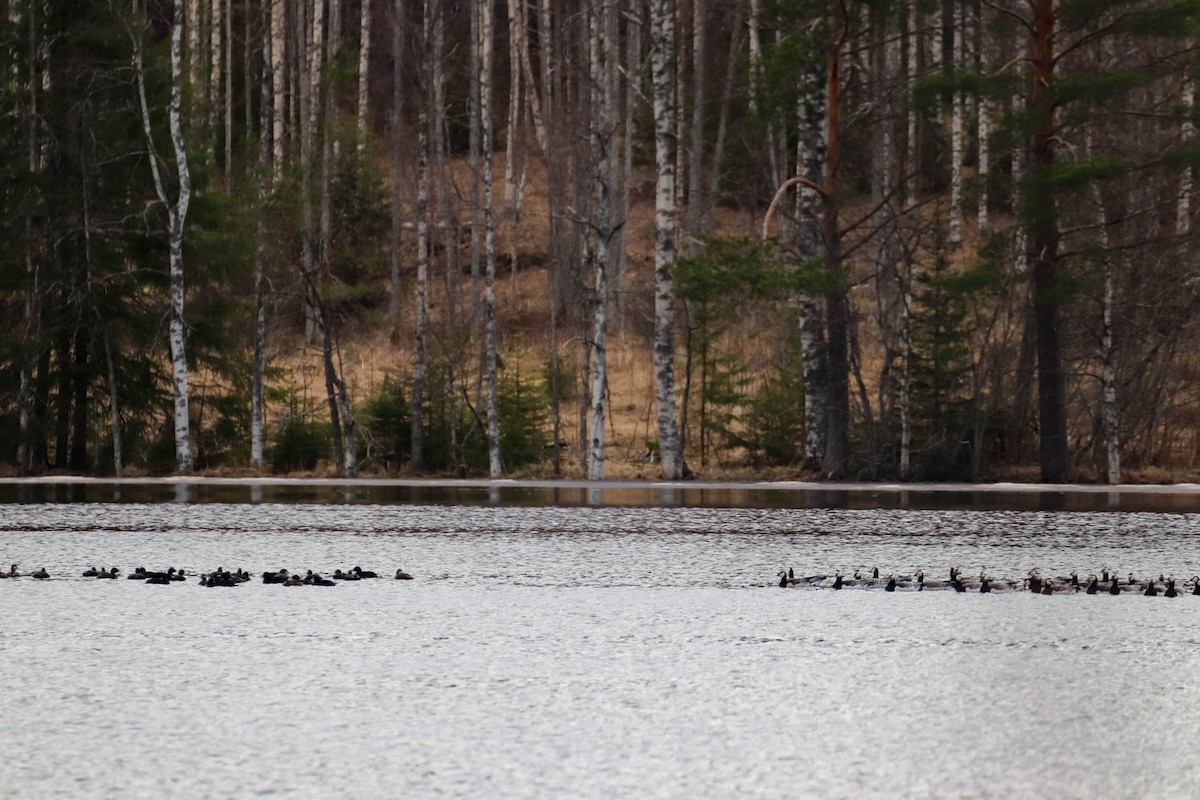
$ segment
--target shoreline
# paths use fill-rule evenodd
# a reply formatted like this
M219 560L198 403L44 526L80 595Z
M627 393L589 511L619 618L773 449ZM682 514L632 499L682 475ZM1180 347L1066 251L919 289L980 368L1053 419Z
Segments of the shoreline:
M410 488L438 487L472 489L510 488L591 490L620 489L683 491L689 490L854 492L923 493L960 492L1005 493L1124 494L1134 493L1161 494L1200 494L1200 483L1152 484L1057 484L1006 482L984 483L948 483L820 481L677 481L618 479L611 480L559 479L365 478L285 477L272 476L256 477L182 476L136 477L103 477L68 475L26 477L0 477L0 486L44 486L48 485L137 486L228 486Z

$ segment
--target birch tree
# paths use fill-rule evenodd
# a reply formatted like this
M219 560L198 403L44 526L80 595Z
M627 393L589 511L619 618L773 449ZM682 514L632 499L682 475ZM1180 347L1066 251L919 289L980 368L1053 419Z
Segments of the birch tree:
M683 458L676 414L675 387L675 339L673 266L675 255L676 210L675 205L675 149L677 145L674 129L677 53L675 39L675 0L650 0L651 63L655 138L656 187L655 202L655 333L653 357L656 411L662 478L676 481L683 475Z
M414 470L422 470L425 464L424 443L424 410L428 327L429 329L427 291L429 251L428 213L428 169L430 152L429 113L432 76L429 65L424 73L421 101L418 111L418 180L415 210L417 233L417 278L415 320L414 365L411 408L411 465ZM433 1L425 0L423 9L421 39L423 49L428 52L432 39Z
M359 27L358 97L356 122L358 135L357 146L360 152L365 149L368 123L369 85L370 69L372 18L370 0L361 0Z
M262 60L259 114L259 140L257 189L259 204L257 227L257 239L254 262L254 330L251 411L251 466L258 469L263 466L264 444L266 351L266 263L267 252L265 207L269 198L273 179L271 138L273 69L274 69L271 1L263 0L260 17Z
M612 243L616 228L612 219L613 181L615 170L615 74L609 60L614 49L613 14L611 7L606 5L589 10L590 45L589 80L595 110L590 125L593 164L594 218L592 225L595 237L593 260L594 283L592 300L593 312L591 339L591 393L588 460L588 479L593 480L604 479L608 407L607 396L607 372L609 276Z
M479 101L481 132L485 271L484 284L484 312L486 411L489 475L494 478L502 475L497 392L498 338L495 292L496 252L496 229L493 192L493 132L492 109L493 45L493 11L490 3L483 3L480 9L479 42Z
M145 73L141 32L135 32L135 74L143 131L150 156L149 160L157 199L168 211L169 274L170 278L168 326L172 379L173 409L176 466L177 472L186 473L194 469L190 433L188 361L186 352L185 281L183 254L185 225L191 199L191 181L182 129L182 94L183 84L182 39L185 23L183 3L177 3L171 25L170 64L171 76L168 121L175 164L176 191L173 199L169 197L159 157L156 150L145 86Z

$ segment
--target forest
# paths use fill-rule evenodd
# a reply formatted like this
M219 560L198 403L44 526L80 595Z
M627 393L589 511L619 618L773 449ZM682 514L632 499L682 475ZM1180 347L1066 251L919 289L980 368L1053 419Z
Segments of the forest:
M683 478L754 476L857 480L1127 482L1191 479L1200 453L1200 292L1195 185L1199 0L67 0L0 0L0 50L8 71L0 95L0 304L0 474L365 474Z

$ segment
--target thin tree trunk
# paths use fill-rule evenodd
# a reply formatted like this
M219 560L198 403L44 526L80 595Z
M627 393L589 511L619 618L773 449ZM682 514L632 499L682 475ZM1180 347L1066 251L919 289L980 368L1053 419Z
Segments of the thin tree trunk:
M116 379L114 362L110 340L106 332L103 339L106 361L107 383L109 391L109 403L114 476L119 478L123 475L122 431L118 387Z
M403 0L395 0L392 28L393 92L391 115L391 136L393 183L391 210L390 277L391 292L389 300L389 316L393 340L399 337L401 323L401 277L404 213L401 188L404 184L404 153L403 106L405 5Z
M1060 234L1053 191L1048 187L1042 196L1029 202L1030 252L1033 256L1032 271L1034 314L1037 347L1040 453L1042 481L1055 483L1068 481L1070 468L1067 435L1066 390L1060 339ZM1055 66L1054 41L1056 22L1056 0L1033 0L1034 18L1034 37L1032 105L1039 124L1032 141L1032 169L1046 171L1054 167L1058 140L1053 90Z
M255 309L254 354L251 407L251 466L257 470L263 467L265 435L266 313L266 222L265 211L274 178L271 155L272 91L274 66L271 5L270 0L264 0L261 7L262 46L262 62L259 121L260 135L259 142L257 188L259 203L257 223L257 238L254 262L254 299Z
M828 363L828 399L826 407L827 431L823 464L823 472L828 479L844 476L848 462L849 416L849 378L848 341L850 320L849 301L842 284L841 245L836 197L840 190L841 122L843 107L841 61L847 33L848 20L836 13L830 27L835 31L828 53L826 72L826 119L825 200L823 207L824 258L830 288L825 295Z
M687 226L690 241L698 244L704 212L703 187L704 111L705 98L706 26L707 5L704 0L693 0L692 53L692 108L688 168Z
M1101 302L1101 423L1105 444L1106 482L1112 486L1121 483L1120 448L1120 414L1118 402L1116 380L1116 352L1113 329L1113 309L1115 293L1111 246L1108 228L1109 222L1102 191L1098 183L1093 183L1091 188L1098 218L1097 239L1101 249L1103 261L1102 268L1103 280ZM1086 135L1086 153L1089 158L1093 155L1092 137L1090 131Z
M417 471L425 469L424 438L424 412L428 326L427 286L429 253L428 212L428 194L430 149L429 112L432 78L430 65L426 65L424 85L418 112L418 180L416 204L417 245L416 329L410 427L412 470ZM422 40L423 51L428 52L432 41L433 0L425 0L423 9Z
M989 191L990 149L988 140L990 135L990 111L989 102L986 98L980 97L978 103L977 137L978 141L978 173L979 195L977 213L977 227L981 241L989 226Z
M734 23L731 30L729 53L727 59L719 115L717 135L713 150L709 189L704 216L705 227L711 227L714 223L715 208L721 196L722 170L729 122L731 102L736 83L738 62L740 58L742 40L741 36L742 16L742 8L740 4L734 10Z
M902 371L897 401L901 427L901 440L899 458L899 474L901 479L909 479L911 471L911 454L912 432L911 407L912 359L912 307L913 303L912 284L912 255L906 251L903 260L903 273L901 277L902 315L901 333L902 363Z
M170 291L170 308L168 328L172 374L176 468L179 473L191 472L193 464L190 436L188 369L186 354L186 326L184 313L185 285L183 258L184 229L191 196L190 175L182 131L182 67L183 4L177 4L172 25L171 42L171 92L168 120L176 165L177 197L173 204L168 198L155 149L145 89L145 80L140 32L135 32L136 75L143 129L150 152L149 160L158 198L168 210L169 226L168 232Z
M481 82L479 78L481 71L480 20L483 3L471 3L469 7L471 31L470 66L472 78L469 82L468 94L469 118L469 168L471 184L470 193L470 241L469 246L471 281L471 316L476 323L482 309L482 284L481 263L482 253L480 239L482 216L481 199L482 160L485 156L490 161L491 153L481 154L482 140L480 101Z
M286 114L286 45L287 37L285 0L263 0L271 9L271 40L272 44L270 52L272 80L272 172L277 175L284 165L284 150Z
M24 216L24 261L25 265L24 312L18 395L18 415L19 437L17 456L19 470L27 473L32 465L29 443L33 389L32 370L27 362L38 326L39 308L38 272L35 263L33 213L29 210ZM34 180L41 168L40 148L39 77L39 30L38 3L30 2L27 6L28 17L27 86L28 97L27 114L27 169ZM9 21L15 23L19 21L16 14L10 9L12 17Z
M673 128L677 58L675 35L675 0L651 0L650 19L652 83L655 131L656 191L655 285L655 341L653 355L657 426L662 477L668 481L682 478L684 462L676 414L675 375L674 276L676 215L675 198L675 150L677 143Z
M204 109L206 149L215 163L214 138L217 121L217 110L221 105L221 77L224 68L222 42L222 0L213 0L208 4L209 40L208 54L209 68L208 80L205 87L205 105ZM226 171L229 165L225 165Z
M365 149L368 125L370 55L372 22L371 15L371 0L361 0L359 27L358 99L356 121L358 138L357 148L360 153Z
M920 158L918 118L918 110L907 103L906 110L906 128L904 170L904 208L908 210L915 206L918 192L918 181ZM905 74L909 86L915 83L920 74L920 45L923 35L921 28L922 20L919 2L908 3L906 12L907 34L905 41L904 57L906 62Z
M485 370L487 434L490 476L496 478L502 476L502 468L499 433L497 366L498 358L498 337L494 283L496 267L496 227L493 194L493 128L492 124L493 30L492 6L485 2L481 7L480 25L479 88L481 128L484 235L484 256L485 260L484 293Z
M562 168L559 162L559 125L554 112L561 99L555 91L551 68L553 50L551 0L539 0L538 28L540 45L539 60L544 117L543 150L545 156L549 213L548 217L550 293L550 323L549 340L551 409L553 441L553 468L555 478L562 475L562 420L561 397L564 389L560 384L560 356L558 342L562 268L564 203L560 177Z
M816 69L806 76L808 91L804 93L798 139L802 154L797 164L797 172L809 186L801 185L798 189L797 247L802 261L825 256L827 244L822 224L824 214L821 197L810 186L826 184L827 179L829 96L829 80L824 70ZM820 296L801 292L798 301L805 412L805 433L804 460L806 469L820 469L828 450L830 386L830 362L825 330L825 311Z
M951 246L957 248L962 242L962 175L965 122L965 106L963 92L955 91L951 98L951 126L950 203L948 229L948 240ZM958 63L959 45L961 38L958 34L959 4L954 0L943 5L952 6L954 10L943 20L944 30L949 30L949 41L944 41L943 46L949 46L949 51L943 54L949 63L949 69L953 70Z
M227 193L232 189L233 129L233 17L232 10L233 0L224 0L224 28L225 32L224 47L225 58L224 89L224 153L225 187ZM249 50L249 43L245 42L244 47ZM246 14L250 13L247 7Z
M595 217L596 248L594 259L594 279L591 387L591 420L589 434L588 475L589 480L601 480L605 476L607 408L607 354L609 275L613 234L612 207L614 163L615 111L614 82L610 74L610 61L615 44L611 27L612 9L606 6L590 10L589 21L591 36L590 71L595 111L591 125L594 167Z
M200 45L202 29L201 11L202 7L201 0L186 0L185 24L187 28L187 56L189 71L188 83L194 91L200 91L202 84L202 53Z
M1176 234L1182 237L1189 233L1191 212L1190 210L1194 176L1192 168L1189 163L1180 174L1176 215ZM1195 103L1195 84L1190 75L1184 78L1180 102L1183 107L1184 118L1180 130L1180 139L1185 144L1196 135L1196 127L1191 117Z
M505 148L504 200L506 209L511 219L515 218L514 210L516 199L516 170L518 158L516 152L516 143L519 131L522 90L522 72L520 67L519 22L519 7L525 0L507 0L508 22L509 87L508 108Z

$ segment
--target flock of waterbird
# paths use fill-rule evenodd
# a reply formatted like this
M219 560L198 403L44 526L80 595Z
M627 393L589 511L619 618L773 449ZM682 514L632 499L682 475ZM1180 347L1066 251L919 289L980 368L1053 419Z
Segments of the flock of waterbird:
M845 588L878 589L889 592L903 591L950 590L961 593L976 592L985 593L1011 591L1025 591L1045 595L1081 592L1087 594L1139 594L1147 596L1177 597L1181 592L1173 576L1160 575L1139 580L1131 572L1125 579L1105 567L1099 575L1092 573L1081 579L1075 569L1065 576L1043 576L1039 569L1031 569L1025 579L1015 580L990 577L984 569L976 576L964 576L961 567L950 567L948 580L927 578L921 568L911 575L898 576L894 572L882 578L879 569L874 567L867 575L858 569L848 576L836 571L833 575L824 574L796 577L792 568L780 570L778 586L782 588L798 587L839 590ZM1186 582L1192 585L1191 595L1200 596L1200 576L1194 576Z
M206 573L188 573L184 570L171 567L164 571L151 571L139 566L127 575L122 575L119 567L97 568L93 566L82 572L80 577L99 580L123 577L129 580L140 580L147 584L163 585L187 581L189 577L197 577L199 585L211 587L233 587L252 580L253 574L240 568L231 572L222 567ZM342 582L379 578L378 573L355 566L349 570L335 569L329 579L310 569L301 574L283 569L263 572L261 576L262 583L292 586L314 585L321 586L332 586ZM42 567L26 574L21 572L18 564L12 564L7 572L0 570L0 578L11 579L26 577L38 580L47 580L53 577ZM413 576L402 569L397 569L393 577L397 580L412 580Z

